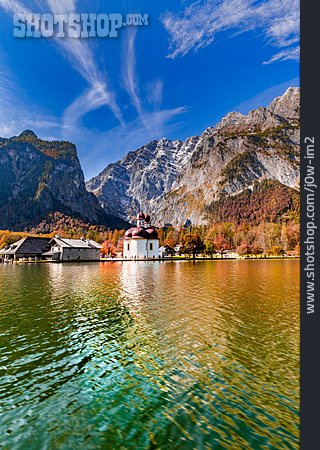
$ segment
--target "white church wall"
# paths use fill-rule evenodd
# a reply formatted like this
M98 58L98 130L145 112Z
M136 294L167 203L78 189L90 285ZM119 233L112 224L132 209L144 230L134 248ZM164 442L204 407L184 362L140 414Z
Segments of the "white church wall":
M147 240L147 245L148 247L147 252L148 258L158 258L159 256L159 240L157 239L151 239Z
M124 240L123 255L125 259L134 259L159 258L159 239L131 239L133 238Z
M146 240L144 239L129 239L124 241L124 252L123 254L124 258L129 258L127 259L136 258L142 258L146 257L146 243L145 245Z
M131 256L131 239L126 239L124 240L123 249L123 257L126 258L130 258Z

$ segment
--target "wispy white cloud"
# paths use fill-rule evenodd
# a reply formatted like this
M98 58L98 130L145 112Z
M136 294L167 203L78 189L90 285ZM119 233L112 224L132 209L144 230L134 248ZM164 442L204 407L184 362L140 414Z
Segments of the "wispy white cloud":
M77 111L77 119L90 111L103 106L109 106L115 116L122 125L123 122L121 110L116 101L115 93L109 88L105 73L101 73L95 61L94 55L88 43L83 40L66 37L64 38L56 38L55 41L62 53L68 60L74 69L87 81L90 86L89 90L80 95L67 109L64 116L65 120L71 118L70 111L75 111L76 106L82 106ZM75 0L48 0L48 4L53 14L69 14L75 12L76 3Z
M269 60L263 62L265 65L273 63L278 61L295 60L299 60L300 56L300 49L299 47L295 47L293 48L289 48L281 51L272 56Z
M126 124L126 128L120 125L104 132L94 129L83 127L79 121L79 115L100 105L100 95L95 97L90 90L68 107L63 118L54 117L39 109L33 102L19 87L15 82L14 76L0 58L0 137L8 137L18 134L25 129L31 129L44 139L68 139L77 145L80 158L88 178L95 175L105 167L110 161L114 161L125 155L127 151L134 150L148 141L166 136L182 126L182 122L178 118L188 111L186 107L159 110L144 113L143 122L139 116L134 120ZM99 87L103 90L103 86Z
M57 40L62 53L64 54L71 64L89 84L88 88L68 106L64 113L64 122L66 126L73 124L90 111L97 109L103 106L109 106L117 120L123 125L123 120L121 110L117 103L115 94L108 86L106 79L106 74L101 74L95 64L93 55L87 44L79 40L68 38Z
M298 58L296 49L299 41L299 23L300 9L299 0L267 0L259 3L254 0L199 0L185 8L183 13L176 13L168 12L162 16L162 21L169 34L169 58L175 58L183 56L192 50L196 51L212 43L219 32L230 31L230 36L255 29L260 30L268 42L278 48L290 47L292 57Z
M137 31L137 27L128 27L126 30L125 37L123 43L123 60L122 73L123 83L124 87L129 95L131 100L137 111L140 117L143 118L143 113L141 101L138 94L138 87L136 71L135 39Z
M257 7L254 13L256 16L256 27L261 27L273 44L279 47L285 47L299 42L300 32L300 4L299 0L267 0Z
M151 136L157 133L155 117L163 117L164 111L158 110L161 105L163 84L161 80L157 79L152 83L149 84L147 88L143 90L144 95L141 100L137 72L137 65L135 47L135 43L137 32L137 27L128 27L125 34L125 38L123 42L123 47L122 58L123 62L122 75L123 85L129 96L138 114L140 122L145 126L145 132L150 136ZM151 106L158 112L155 114L151 114L147 112L147 106ZM170 112L179 111L179 107L171 110ZM149 120L152 116L153 120Z
M68 106L64 112L63 117L63 122L66 132L69 127L77 124L80 118L89 112L99 108L106 105L110 105L112 102L112 94L106 90L106 87L104 83L100 83L97 81L86 91L78 97ZM119 115L119 120L122 125L122 119Z
M76 1L74 0L47 0L48 6L49 6L51 11L56 14L69 14L73 12L74 12L76 5Z
M121 110L116 101L116 97L114 93L110 88L108 84L106 74L101 72L96 63L94 55L88 43L83 40L65 37L51 39L57 46L63 56L68 60L71 65L83 78L89 85L89 89L84 92L80 97L73 102L67 110L65 116L66 118L70 118L69 109L74 110L74 105L83 104L86 99L90 100L84 109L78 111L77 117L78 119L87 112L105 105L109 107L120 123L123 123ZM47 3L40 0L35 0L32 5L36 4L39 11L47 11L48 6L52 13L57 14L67 14L75 12L76 0L48 0ZM0 5L7 13L11 14L18 13L29 14L32 10L28 1L24 3L13 0L0 0Z
M162 101L163 89L163 83L161 79L157 78L152 82L147 85L146 90L146 94L148 103L152 105L156 108L160 107Z
M117 159L119 154L124 153L146 143L147 140L156 139L171 132L179 123L175 119L187 110L185 106L163 110L159 109L162 98L162 81L158 79L151 84L153 89L152 95L145 95L141 99L137 71L137 62L135 44L137 33L137 27L127 27L124 37L122 52L122 84L138 114L136 119L124 125L121 119L120 112L113 108L114 114L118 117L120 125L105 132L99 132L82 128L78 121L82 114L107 104L111 105L114 100L110 91L106 90L106 85L94 71L94 65L90 70L88 81L97 79L95 83L90 83L95 89L90 89L72 103L66 110L64 116L64 131L69 138L82 145L87 141L91 149L90 156L83 155L84 163L89 167L93 164L98 165L100 170L103 166L99 165L99 158L96 162L93 157L100 155L102 148L108 156L107 161L110 162L110 152L113 152L113 159ZM85 57L84 70L88 70L88 62L90 58ZM155 109L151 112L147 111L150 104ZM79 53L83 54L83 47ZM85 79L87 74L83 73ZM78 136L82 136L81 141Z
M62 55L87 83L87 88L66 108L61 117L50 116L47 112L37 106L12 80L12 74L0 72L0 136L11 136L18 133L27 128L33 129L38 135L44 138L67 139L72 141L78 146L80 159L87 169L87 175L91 176L95 174L111 161L117 159L128 151L133 150L151 140L166 136L182 125L178 118L186 111L187 107L180 107L159 110L162 99L162 81L158 78L140 91L144 96L140 98L140 92L137 74L137 64L135 50L136 30L133 26L127 35L127 39L123 48L123 84L138 114L136 119L123 126L121 111L116 102L115 96L109 85L106 75L99 70L94 53L88 42L84 40L63 38L51 40ZM48 5L52 12L61 14L73 12L75 8L75 0L47 0L46 4L41 0L25 0L21 2L6 0L0 0L0 5L9 15L15 12L28 13L37 5L37 12L44 12L48 10ZM91 111L106 105L109 106L119 121L119 125L107 131L85 128L81 123L81 117Z
M15 14L13 13L22 14L30 14L31 12L28 8L28 7L21 3L15 0L0 0L0 5L5 12L9 14Z

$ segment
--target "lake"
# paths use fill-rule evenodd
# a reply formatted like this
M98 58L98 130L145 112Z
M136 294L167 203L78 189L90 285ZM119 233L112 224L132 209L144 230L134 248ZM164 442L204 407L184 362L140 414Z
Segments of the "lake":
M227 261L121 262L52 264L0 264L0 404L1 410L0 433L0 448L11 449L224 449L299 449L299 260L231 260Z

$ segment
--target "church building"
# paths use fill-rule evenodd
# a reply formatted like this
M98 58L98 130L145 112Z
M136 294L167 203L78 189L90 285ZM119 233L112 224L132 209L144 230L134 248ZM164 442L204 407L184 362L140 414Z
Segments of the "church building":
M150 224L150 216L140 212L137 217L137 226L126 231L123 241L123 257L126 259L152 259L159 258L159 240L157 230Z

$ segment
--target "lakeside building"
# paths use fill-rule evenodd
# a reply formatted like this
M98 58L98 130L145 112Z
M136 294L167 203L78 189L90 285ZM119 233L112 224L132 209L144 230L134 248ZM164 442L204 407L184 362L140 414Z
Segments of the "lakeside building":
M82 239L66 239L56 236L55 238L33 237L26 237L14 243L0 251L0 257L6 262L10 261L29 260L37 261L37 260L60 261L100 261L100 250L102 246L93 240L81 238Z
M158 232L151 224L150 216L140 212L137 217L137 226L129 229L126 232L123 239L123 258L128 259L154 259L159 258L159 243Z
M23 259L27 259L31 258L36 260L41 258L43 253L47 251L50 247L49 243L51 240L51 238L36 237L25 237L3 249L0 252L2 257L5 261L9 261Z
M102 246L93 240L81 238L82 239L67 239L57 236L49 241L50 250L46 252L41 255L46 259L54 261L100 261L100 249L102 249Z

